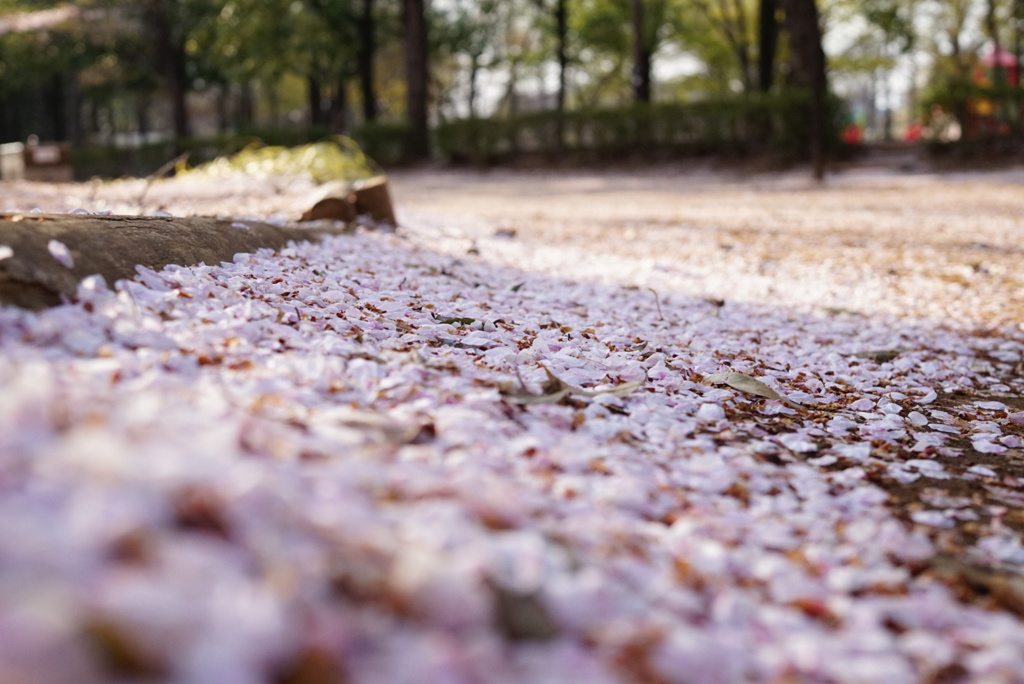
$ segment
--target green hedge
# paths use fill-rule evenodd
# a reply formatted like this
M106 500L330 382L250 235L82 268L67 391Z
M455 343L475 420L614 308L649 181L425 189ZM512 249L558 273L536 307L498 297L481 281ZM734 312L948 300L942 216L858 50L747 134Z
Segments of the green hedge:
M110 146L87 146L72 151L72 166L76 180L86 180L93 177L112 178L129 176L142 177L150 175L181 154L188 153L188 165L195 166L213 160L219 156L236 153L253 142L261 141L265 144L291 147L324 138L329 134L326 130L310 130L276 129L256 129L205 138L190 138L149 143L134 148Z
M780 95L755 94L682 103L665 103L565 112L543 111L502 118L454 120L436 127L433 139L435 154L452 163L493 164L528 158L548 162L571 161L584 163L620 159L660 160L703 154L739 156L769 154L788 161L805 157L808 150L808 97L793 92ZM328 130L288 129L257 129L203 139L189 139L149 144L138 148L88 147L71 152L76 179L149 175L180 154L188 151L190 165L196 165L226 154L233 154L257 139L268 145L295 146L326 138ZM388 170L407 162L408 125L375 123L356 127L351 135L369 157ZM830 139L837 150L843 110L839 100L830 100Z
M142 177L148 176L181 154L188 153L188 164L194 166L210 161L222 155L234 154L254 142L261 142L267 145L293 147L329 138L330 132L325 128L306 129L273 128L244 130L235 133L205 138L191 138L175 141L171 140L147 144L134 148L107 146L88 146L72 151L72 163L75 179L86 180L93 177L112 178L129 176ZM406 143L409 133L408 126L392 124L366 124L353 129L352 136L369 157L386 169L403 164L407 161Z
M351 136L366 154L385 169L392 168L408 162L407 143L410 133L410 127L406 124L395 124L374 123L360 125L353 130Z
M534 112L503 118L457 120L443 124L435 132L436 147L442 159L457 163L492 164L510 161L522 156L537 157L549 160L569 159L587 161L637 157L662 158L709 153L733 155L773 154L795 159L805 156L807 150L808 100L804 95L790 93L782 96L758 94L681 103L637 105L619 108L567 112L561 115L554 111ZM830 139L837 144L841 118L841 105L833 99L830 108Z

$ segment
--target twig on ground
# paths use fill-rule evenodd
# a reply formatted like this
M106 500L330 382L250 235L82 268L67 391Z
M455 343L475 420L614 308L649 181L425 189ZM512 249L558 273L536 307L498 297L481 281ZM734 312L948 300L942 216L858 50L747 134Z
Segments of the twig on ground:
M659 320L664 320L664 318L660 302L660 298L656 290L649 287L648 289L654 294L658 315Z
M164 176L176 167L180 163L187 161L190 153L186 152L170 160L145 178L145 185L136 203L140 212L142 211L145 199L153 183L158 179Z

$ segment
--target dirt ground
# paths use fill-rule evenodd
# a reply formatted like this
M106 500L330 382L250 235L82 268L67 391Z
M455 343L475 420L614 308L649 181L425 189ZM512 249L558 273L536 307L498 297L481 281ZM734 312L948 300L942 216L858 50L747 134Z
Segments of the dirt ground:
M863 167L830 177L824 185L813 185L802 172L747 176L704 169L680 168L582 174L453 172L396 174L393 187L400 207L450 219L464 226L474 222L524 240L651 261L659 268L681 268L688 264L757 276L764 295L748 294L750 301L778 301L777 281L797 280L819 293L834 292L833 307L981 325L1015 325L1024 322L1024 278L1019 267L1024 233L1024 169L956 174L903 174Z

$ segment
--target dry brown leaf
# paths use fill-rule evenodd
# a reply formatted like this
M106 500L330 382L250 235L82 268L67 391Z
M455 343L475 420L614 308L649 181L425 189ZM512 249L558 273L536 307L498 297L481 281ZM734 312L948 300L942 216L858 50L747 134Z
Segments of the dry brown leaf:
M895 348L897 349L877 350L871 350L854 353L853 357L870 360L880 364L888 362L893 360L901 354L911 350L903 348Z
M780 401L793 408L803 409L807 407L784 397L764 383L748 375L738 372L722 372L705 376L704 384L714 385L723 384L745 393Z
M540 395L529 392L520 378L522 391L513 393L506 393L506 398L524 405L534 404L557 403L566 397L572 395L590 397L608 394L619 397L628 395L643 385L645 381L641 380L626 382L606 389L596 390L590 390L570 385L556 376L546 367L542 366L548 378L543 387L543 391Z

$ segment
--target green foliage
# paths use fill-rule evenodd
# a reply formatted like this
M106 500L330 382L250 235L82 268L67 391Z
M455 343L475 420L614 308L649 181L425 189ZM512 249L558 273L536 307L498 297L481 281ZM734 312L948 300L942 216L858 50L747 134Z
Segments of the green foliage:
M913 7L909 2L898 0L861 0L860 11L869 24L879 30L887 43L891 44L898 53L907 53L913 46L916 39L912 14Z
M147 144L134 148L126 148L115 146L91 145L72 151L72 164L76 179L83 180L93 177L112 178L128 175L135 176L147 176L180 154L188 154L188 164L198 165L211 161L221 156L234 154L253 144L292 147L325 138L329 135L326 129L303 131L292 128L264 128L244 130L234 133L210 137L190 138L177 141L170 140Z
M66 31L47 30L28 33L10 33L0 36L0 94L10 93L29 88L74 68L80 64L87 49L79 34Z
M371 177L381 172L379 166L367 157L354 141L343 136L334 136L327 140L294 147L271 146L254 143L234 154L220 156L209 162L178 173L190 177L216 179L230 177L242 174L248 177L259 178L288 177L307 177L318 183L322 183L334 180L356 180Z
M460 80L468 85L468 107L476 110L477 76L480 70L494 67L507 59L517 3L506 0L451 0L446 3L434 6L428 17L429 24L428 35L433 65L433 88L439 102L450 101Z
M655 159L707 153L745 154L768 153L787 158L799 158L805 154L808 104L807 94L788 92L781 95L755 94L717 97L685 103L663 103L567 112L561 117L554 111L536 112L500 119L467 119L444 124L437 129L437 145L443 157L450 161L489 164L512 160L523 155L546 157L553 161L568 159L583 161L629 158ZM831 108L830 139L836 142L841 120L839 103L834 101ZM558 137L559 122L565 138L560 146Z
M1002 84L990 86L984 86L963 78L951 77L929 88L922 97L921 104L923 115L935 137L939 139L945 138L952 124L959 126L961 133L961 147L970 147L970 141L997 139L1024 139L1024 89Z
M620 102L626 100L630 91L631 68L634 39L631 14L631 3L627 0L578 0L570 5L570 24L579 66L586 75L578 97L587 106L596 106L611 102ZM643 39L654 58L675 31L675 0L644 0L644 26Z
M7 14L11 14L21 12L48 9L64 3L59 0L0 0L0 16Z
M610 0L581 0L577 11L572 16L572 22L582 50L591 50L597 53L610 53L618 56L628 54L630 47L630 31L629 27L630 15L628 2L617 2Z
M293 128L264 128L245 130L236 133L212 137L187 139L178 142L166 141L129 149L111 146L89 146L72 152L72 163L76 179L83 180L93 177L112 178L126 175L147 176L181 153L188 153L188 164L198 166L216 159L237 154L248 148L258 149L273 148L294 148L332 140L327 128L313 128L305 131ZM375 123L358 126L351 137L369 160L386 168L398 166L408 161L406 146L408 135L408 125Z
M366 153L370 157L386 168L401 165L408 161L407 143L411 129L407 123L376 123L365 123L355 128L352 133L352 137Z
M501 12L502 6L508 1L498 0L454 0L434 10L430 18L431 28L430 34L433 51L456 55L463 54L479 61L490 62L498 57L496 49L501 33L507 26L507 17Z
M708 92L724 94L742 89L752 90L755 79L758 5L757 0L689 0L685 2L672 2L668 8L667 25L672 40L683 47L703 64L703 71L698 76Z
M71 161L75 179L81 181L93 178L116 178L126 176L147 176L177 156L176 146L173 141L153 143L130 149L111 146L89 146L71 150ZM181 145L195 154L199 149L195 141L183 141ZM210 158L215 152L204 150L205 158Z
M955 112L964 107L970 98L982 96L985 91L990 90L974 83L966 78L948 77L950 78L937 79L924 93L921 99L922 113L927 113L935 107L942 109L948 112Z
M359 38L357 31L357 9L350 0L211 0L211 11L205 13L192 32L189 48L193 54L202 54L236 80L276 79L288 71L325 80L351 74L354 68L354 57Z
M104 18L34 33L0 36L0 97L12 101L45 83L48 93L60 91L59 77L76 78L80 89L67 97L66 107L79 107L84 130L102 135L147 128L146 113L161 104L158 94L224 85L223 120L239 127L252 119L251 97L279 97L282 79L297 85L286 108L305 105L306 83L319 85L321 98L317 113L331 115L309 118L323 129L255 132L269 144L302 145L326 132L328 122L337 128L359 64L363 0L82 0ZM522 114L506 119L457 121L441 126L436 141L444 156L487 161L523 153L557 156L562 150L579 157L617 156L637 150L744 150L789 148L792 126L779 102L735 95L751 83L756 0L645 0L642 39L655 57L689 55L703 63L703 69L684 82L658 84L659 98L684 100L647 107L619 107L629 100L634 35L629 0L567 0L568 107L561 121L548 112ZM533 105L524 94L543 75L548 92L559 38L555 17L556 0L447 0L433 3L431 21L433 88L441 118L467 110L465 104L505 83L500 112ZM378 93L389 93L394 104L403 94L398 0L377 0L374 13L378 20ZM358 127L353 134L370 154L389 166L406 160L408 126L392 123L403 115L402 105L381 108L388 123ZM81 165L108 174L119 154L134 172L148 173L176 154L162 143L131 152L81 151ZM182 47L187 57L183 88L167 86L181 81L167 75L152 30L154 12L169 30L177 59ZM237 151L251 137L241 130L232 136L180 141L178 149L191 152L197 163L227 149ZM49 0L0 0L0 12L55 6ZM878 25L897 21L884 12L906 0L862 0L877 10ZM490 69L490 78L472 82L468 75ZM269 106L258 106L255 116L282 111Z

